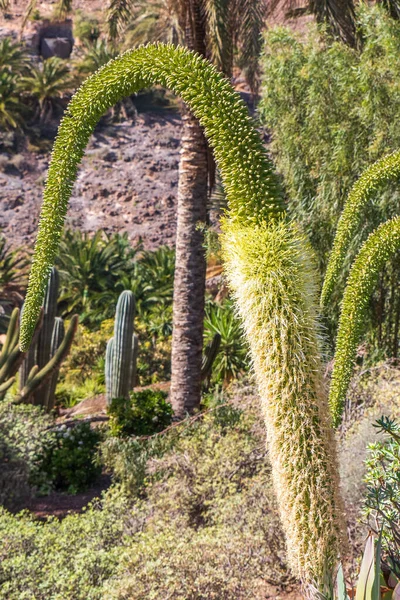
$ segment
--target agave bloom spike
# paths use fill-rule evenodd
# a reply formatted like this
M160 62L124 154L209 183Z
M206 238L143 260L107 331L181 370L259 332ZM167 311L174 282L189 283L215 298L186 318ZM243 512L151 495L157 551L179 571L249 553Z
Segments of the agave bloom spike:
M183 48L158 44L143 47L128 52L108 64L86 81L74 97L60 126L49 170L40 225L22 324L22 347L28 345L39 308L48 272L56 253L68 201L79 163L93 128L106 109L125 96L157 82L179 94L201 123L215 156L228 200L228 209L223 226L223 243L228 276L249 341L264 410L274 479L292 567L311 591L313 585L328 597L342 541L342 524L335 448L321 366L317 313L315 275L308 246L298 231L287 222L280 186L259 136L243 103L227 81L207 61Z
M326 306L328 303L340 272L343 267L344 260L351 241L362 219L362 211L373 194L386 183L391 180L396 180L400 175L400 151L397 151L385 157L375 163L365 171L354 185L347 199L344 209L339 221L332 251L329 260L321 295L321 307Z
M69 104L66 114L61 123L52 154L44 196L40 223L21 328L21 348L26 348L29 344L39 312L48 275L55 258L74 181L89 138L101 116L118 101L156 83L172 90L184 100L201 123L214 153L221 175L232 217L250 222L279 217L284 209L279 183L259 136L253 125L246 106L225 78L205 59L183 48L155 43L126 52L106 65L84 82Z
M400 217L396 217L381 225L370 235L361 248L353 265L350 272L343 298L336 345L335 360L329 398L329 403L335 426L339 424L344 408L345 398L350 381L355 361L357 347L363 330L368 302L378 275L384 264L400 247Z

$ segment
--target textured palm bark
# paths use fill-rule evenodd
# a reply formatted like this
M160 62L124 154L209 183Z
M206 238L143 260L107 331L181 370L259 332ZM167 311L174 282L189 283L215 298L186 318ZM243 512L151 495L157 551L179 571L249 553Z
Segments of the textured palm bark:
M197 120L187 112L183 118L184 124L179 171L176 248L176 259L173 306L173 315L171 401L177 417L182 417L199 406L201 398L201 370L203 339L204 304L206 264L204 248L204 238L202 225L206 222L207 214L208 171L207 146L202 130Z
M206 266L203 227L207 218L208 175L209 165L208 147L199 122L186 110L183 115L183 134L181 142L177 210L176 256L173 306L173 321L170 398L177 418L182 418L199 406L201 399L201 371L203 340L204 305ZM201 0L187 0L182 21L184 25L186 46L205 56L206 52L205 16Z

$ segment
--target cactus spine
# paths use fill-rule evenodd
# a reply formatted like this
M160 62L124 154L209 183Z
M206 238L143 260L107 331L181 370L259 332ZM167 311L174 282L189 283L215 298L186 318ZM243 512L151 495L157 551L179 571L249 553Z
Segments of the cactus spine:
M113 398L129 398L129 392L132 388L132 383L136 375L137 339L133 332L134 328L135 304L134 296L131 291L125 290L119 297L116 309L116 315L114 329L114 337L110 339L107 346L106 355L105 375L106 381L107 403L110 404Z

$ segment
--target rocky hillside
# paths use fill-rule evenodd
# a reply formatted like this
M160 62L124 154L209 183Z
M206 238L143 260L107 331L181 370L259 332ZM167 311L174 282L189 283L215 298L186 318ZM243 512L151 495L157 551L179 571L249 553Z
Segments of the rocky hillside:
M101 228L109 232L128 232L130 238L134 241L141 237L146 248L150 249L163 244L173 245L175 233L175 206L176 200L181 122L179 114L172 112L161 113L142 113L135 124L127 122L99 127L93 136L88 148L74 188L68 213L68 224L91 232ZM0 226L13 246L29 245L33 242L37 226L49 155L26 151L11 157L0 153Z

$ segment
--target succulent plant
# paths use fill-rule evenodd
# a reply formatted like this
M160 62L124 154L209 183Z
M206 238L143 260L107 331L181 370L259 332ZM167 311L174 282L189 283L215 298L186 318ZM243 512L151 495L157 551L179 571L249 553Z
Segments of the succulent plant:
M107 403L111 404L112 399L117 398L128 398L136 377L136 360L137 356L138 340L134 333L135 300L132 291L126 290L121 293L117 303L114 330L114 337L109 340L106 351L105 374L106 383Z

